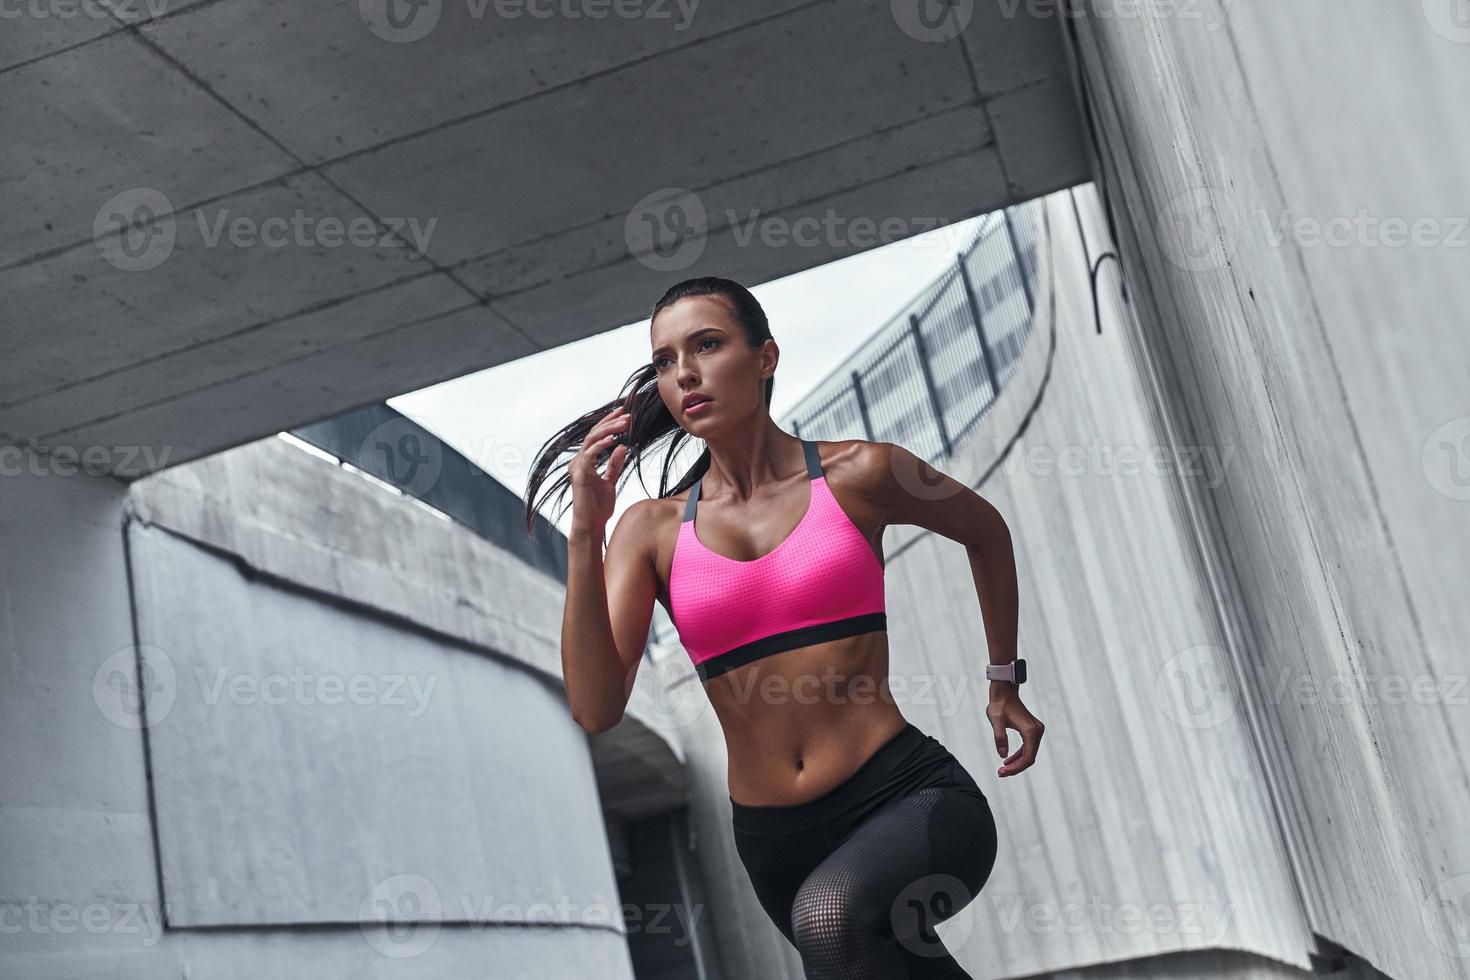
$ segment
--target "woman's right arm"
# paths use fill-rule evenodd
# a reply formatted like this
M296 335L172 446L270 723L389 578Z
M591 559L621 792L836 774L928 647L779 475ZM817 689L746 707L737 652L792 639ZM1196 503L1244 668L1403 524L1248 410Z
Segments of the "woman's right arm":
M616 494L616 481L627 452L625 445L615 448L603 474L596 473L595 458L615 434L626 430L625 413L617 410L599 421L570 465L573 499L573 518L568 535L567 589L561 643L563 678L572 715L580 727L593 734L608 730L621 721L646 644L658 588L654 563L656 510L653 501L637 501L624 512L603 555L603 536Z

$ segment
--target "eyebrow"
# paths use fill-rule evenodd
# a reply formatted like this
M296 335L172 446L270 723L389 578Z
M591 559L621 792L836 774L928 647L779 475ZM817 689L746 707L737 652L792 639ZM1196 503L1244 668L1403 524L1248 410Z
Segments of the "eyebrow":
M723 333L723 328L711 325L699 328L691 333L687 339L692 341L707 333ZM650 357L650 361L654 360L662 353L669 350L669 345L665 344L654 350Z

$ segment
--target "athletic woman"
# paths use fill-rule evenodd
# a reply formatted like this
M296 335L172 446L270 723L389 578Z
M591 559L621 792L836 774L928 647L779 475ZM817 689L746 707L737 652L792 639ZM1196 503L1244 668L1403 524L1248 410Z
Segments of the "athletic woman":
M670 287L652 310L650 362L630 376L620 397L569 425L544 445L530 480L526 522L533 525L536 493L560 454L573 453L559 485L573 495L561 656L571 714L588 732L604 732L621 720L646 643L655 600L666 607L724 731L734 840L755 894L771 920L798 952L807 978L967 978L932 928L973 900L991 872L999 843L988 800L969 773L941 743L906 720L889 689L882 534L888 524L915 524L967 546L990 650L988 717L1005 778L1033 764L1044 727L1020 701L1025 663L1016 660L1016 573L1007 525L991 504L897 445L882 442L801 440L777 428L769 412L779 351L759 302L738 282L706 276ZM658 497L631 504L603 546L625 464L666 435L670 437ZM706 451L670 489L670 462L688 437L703 439ZM1021 747L1007 758L1008 727L1021 733Z

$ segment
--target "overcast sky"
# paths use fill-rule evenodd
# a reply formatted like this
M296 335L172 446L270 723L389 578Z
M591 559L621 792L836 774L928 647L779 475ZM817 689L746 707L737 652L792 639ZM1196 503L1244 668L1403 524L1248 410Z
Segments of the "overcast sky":
M417 421L524 498L532 457L552 433L583 413L613 398L629 374L650 356L649 321L645 319L582 340L387 400L391 407ZM982 218L972 218L904 241L874 249L817 268L749 288L766 311L773 336L782 349L771 413L778 419L911 298L940 275L974 234ZM619 498L609 532L624 509L646 494L635 473ZM642 472L651 492L657 492L657 457L647 458ZM555 522L565 532L571 519L569 510ZM700 448L698 443L685 448L691 463ZM685 276L670 276L669 285Z

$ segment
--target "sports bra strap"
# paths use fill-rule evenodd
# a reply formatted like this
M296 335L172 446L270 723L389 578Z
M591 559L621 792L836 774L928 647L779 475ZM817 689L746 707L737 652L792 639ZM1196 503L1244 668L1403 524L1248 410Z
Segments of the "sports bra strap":
M822 476L823 472L821 468L819 454L814 442L802 439L809 480L814 480Z
M809 480L815 480L823 475L819 454L813 441L802 439L802 444ZM702 482L702 476L691 487L683 517L684 522L694 520Z
M702 481L702 476L691 487L683 517L683 521L687 522L694 519L697 502Z

